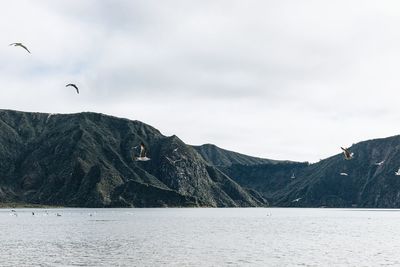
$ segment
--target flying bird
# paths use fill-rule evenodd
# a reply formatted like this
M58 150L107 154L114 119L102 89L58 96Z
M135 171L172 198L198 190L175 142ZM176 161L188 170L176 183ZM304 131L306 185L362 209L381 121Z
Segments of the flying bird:
M18 46L23 48L24 49L29 53L31 53L28 48L21 43L13 43L8 46L13 46L18 47Z
M179 151L178 150L178 148L176 148L172 151L175 152Z
M79 88L74 84L70 84L72 83L68 84L67 83L66 87L70 86L75 88L77 93L79 94Z
M380 166L384 163L384 159L383 161L375 163L375 165Z
M344 172L340 173L341 176L348 176L348 174Z
M138 161L147 161L151 159L146 156L147 152L147 148L146 148L144 143L142 142L140 145L140 154L138 158L135 159Z
M145 146L144 143L141 143L140 148L140 157L146 157L146 155L147 151Z
M177 162L182 161L182 159L173 160L166 156L164 157L173 165Z
M354 153L350 153L350 151L346 148L341 147L341 148L343 151L345 159L348 160L352 159L354 155Z
M297 198L293 200L291 201L293 202L298 202L303 198Z
M400 176L400 167L396 173L395 171L395 174L396 176Z

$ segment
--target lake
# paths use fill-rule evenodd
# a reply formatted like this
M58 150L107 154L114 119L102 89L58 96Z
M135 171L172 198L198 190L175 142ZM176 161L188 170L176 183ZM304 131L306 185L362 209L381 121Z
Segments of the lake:
M154 209L15 209L15 213L8 209L0 209L0 266L359 266L400 265L400 210L335 209L267 208L156 208Z

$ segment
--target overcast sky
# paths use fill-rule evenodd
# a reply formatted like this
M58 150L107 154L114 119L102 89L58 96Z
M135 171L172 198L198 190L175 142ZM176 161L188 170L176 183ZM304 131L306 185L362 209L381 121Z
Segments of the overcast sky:
M188 144L213 143L224 148L255 156L277 159L287 159L313 162L340 152L340 146L348 146L363 140L400 134L400 3L396 1L281 1L253 1L213 0L183 1L49 0L23 1L1 1L0 17L0 108L55 113L69 113L92 111L143 121L157 128L165 135L175 134ZM32 51L30 55L20 48L7 46L13 42L22 42ZM66 83L77 83L82 93L78 96L72 88L65 88Z

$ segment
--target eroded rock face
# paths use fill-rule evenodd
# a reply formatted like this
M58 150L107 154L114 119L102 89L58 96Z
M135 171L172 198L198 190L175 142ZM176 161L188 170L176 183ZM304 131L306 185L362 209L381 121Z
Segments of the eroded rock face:
M93 207L112 207L201 206L266 206L266 201L254 192L243 188L220 170L206 162L195 149L185 144L177 136L165 137L157 129L138 121L133 121L95 113L57 114L32 113L2 110L0 116L0 201L14 201L39 204ZM134 160L134 155L138 156L137 146L142 142L148 147L148 155L152 160L144 162Z

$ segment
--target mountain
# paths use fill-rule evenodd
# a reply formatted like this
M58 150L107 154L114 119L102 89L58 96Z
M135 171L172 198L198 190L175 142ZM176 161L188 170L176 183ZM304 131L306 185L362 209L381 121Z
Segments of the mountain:
M313 164L294 162L277 162L256 164L248 164L244 165L239 163L228 164L218 168L238 183L243 187L252 189L260 193L273 206L294 207L354 207L377 208L400 208L400 176L394 175L400 166L400 135L386 138L363 141L350 147L350 151L354 153L354 158L346 161L341 153ZM376 164L384 161L381 165Z
M339 154L316 163L299 170L295 179L274 193L273 198L273 204L279 206L302 206L315 207L319 206L336 207L358 207L381 208L400 208L400 176L396 176L395 173L399 168L400 164L400 135L391 137L366 141L358 143L350 147L350 151L354 153L354 158L350 160L345 160L342 154ZM302 198L297 202L291 202L297 198ZM380 165L376 164L385 161Z
M305 167L309 164L290 161L282 161L267 159L253 157L220 148L214 145L207 144L200 146L194 146L194 147L204 159L209 164L219 169L234 180L243 187L259 192L267 199L272 200L272 196L276 191L285 187L291 180L292 174Z
M73 114L47 114L0 110L0 203L13 203L89 207L152 207L175 206L246 207L266 206L339 207L400 208L400 176L394 175L400 165L400 136L364 141L351 146L349 150L355 154L353 159L346 161L341 153L315 163L284 161L257 158L226 150L213 145L193 146L187 145L176 136L164 136L156 129L141 122L88 112ZM141 141L146 145L151 160L144 162L135 160Z
M147 207L170 206L206 206L217 207L264 206L268 203L259 193L251 189L245 189L218 168L206 162L194 148L185 144L176 136L165 137L156 129L139 121L133 121L100 114L87 112L75 114L51 114L22 112L0 109L0 202L15 202L37 204L88 207ZM142 142L146 145L151 161L143 162L134 160L134 155L138 155L138 145Z
M215 145L211 144L207 144L199 146L192 146L203 158L206 161L213 166L226 167L237 164L238 165L247 165L268 164L272 164L279 163L279 161L248 156L246 155L231 151L220 148Z

